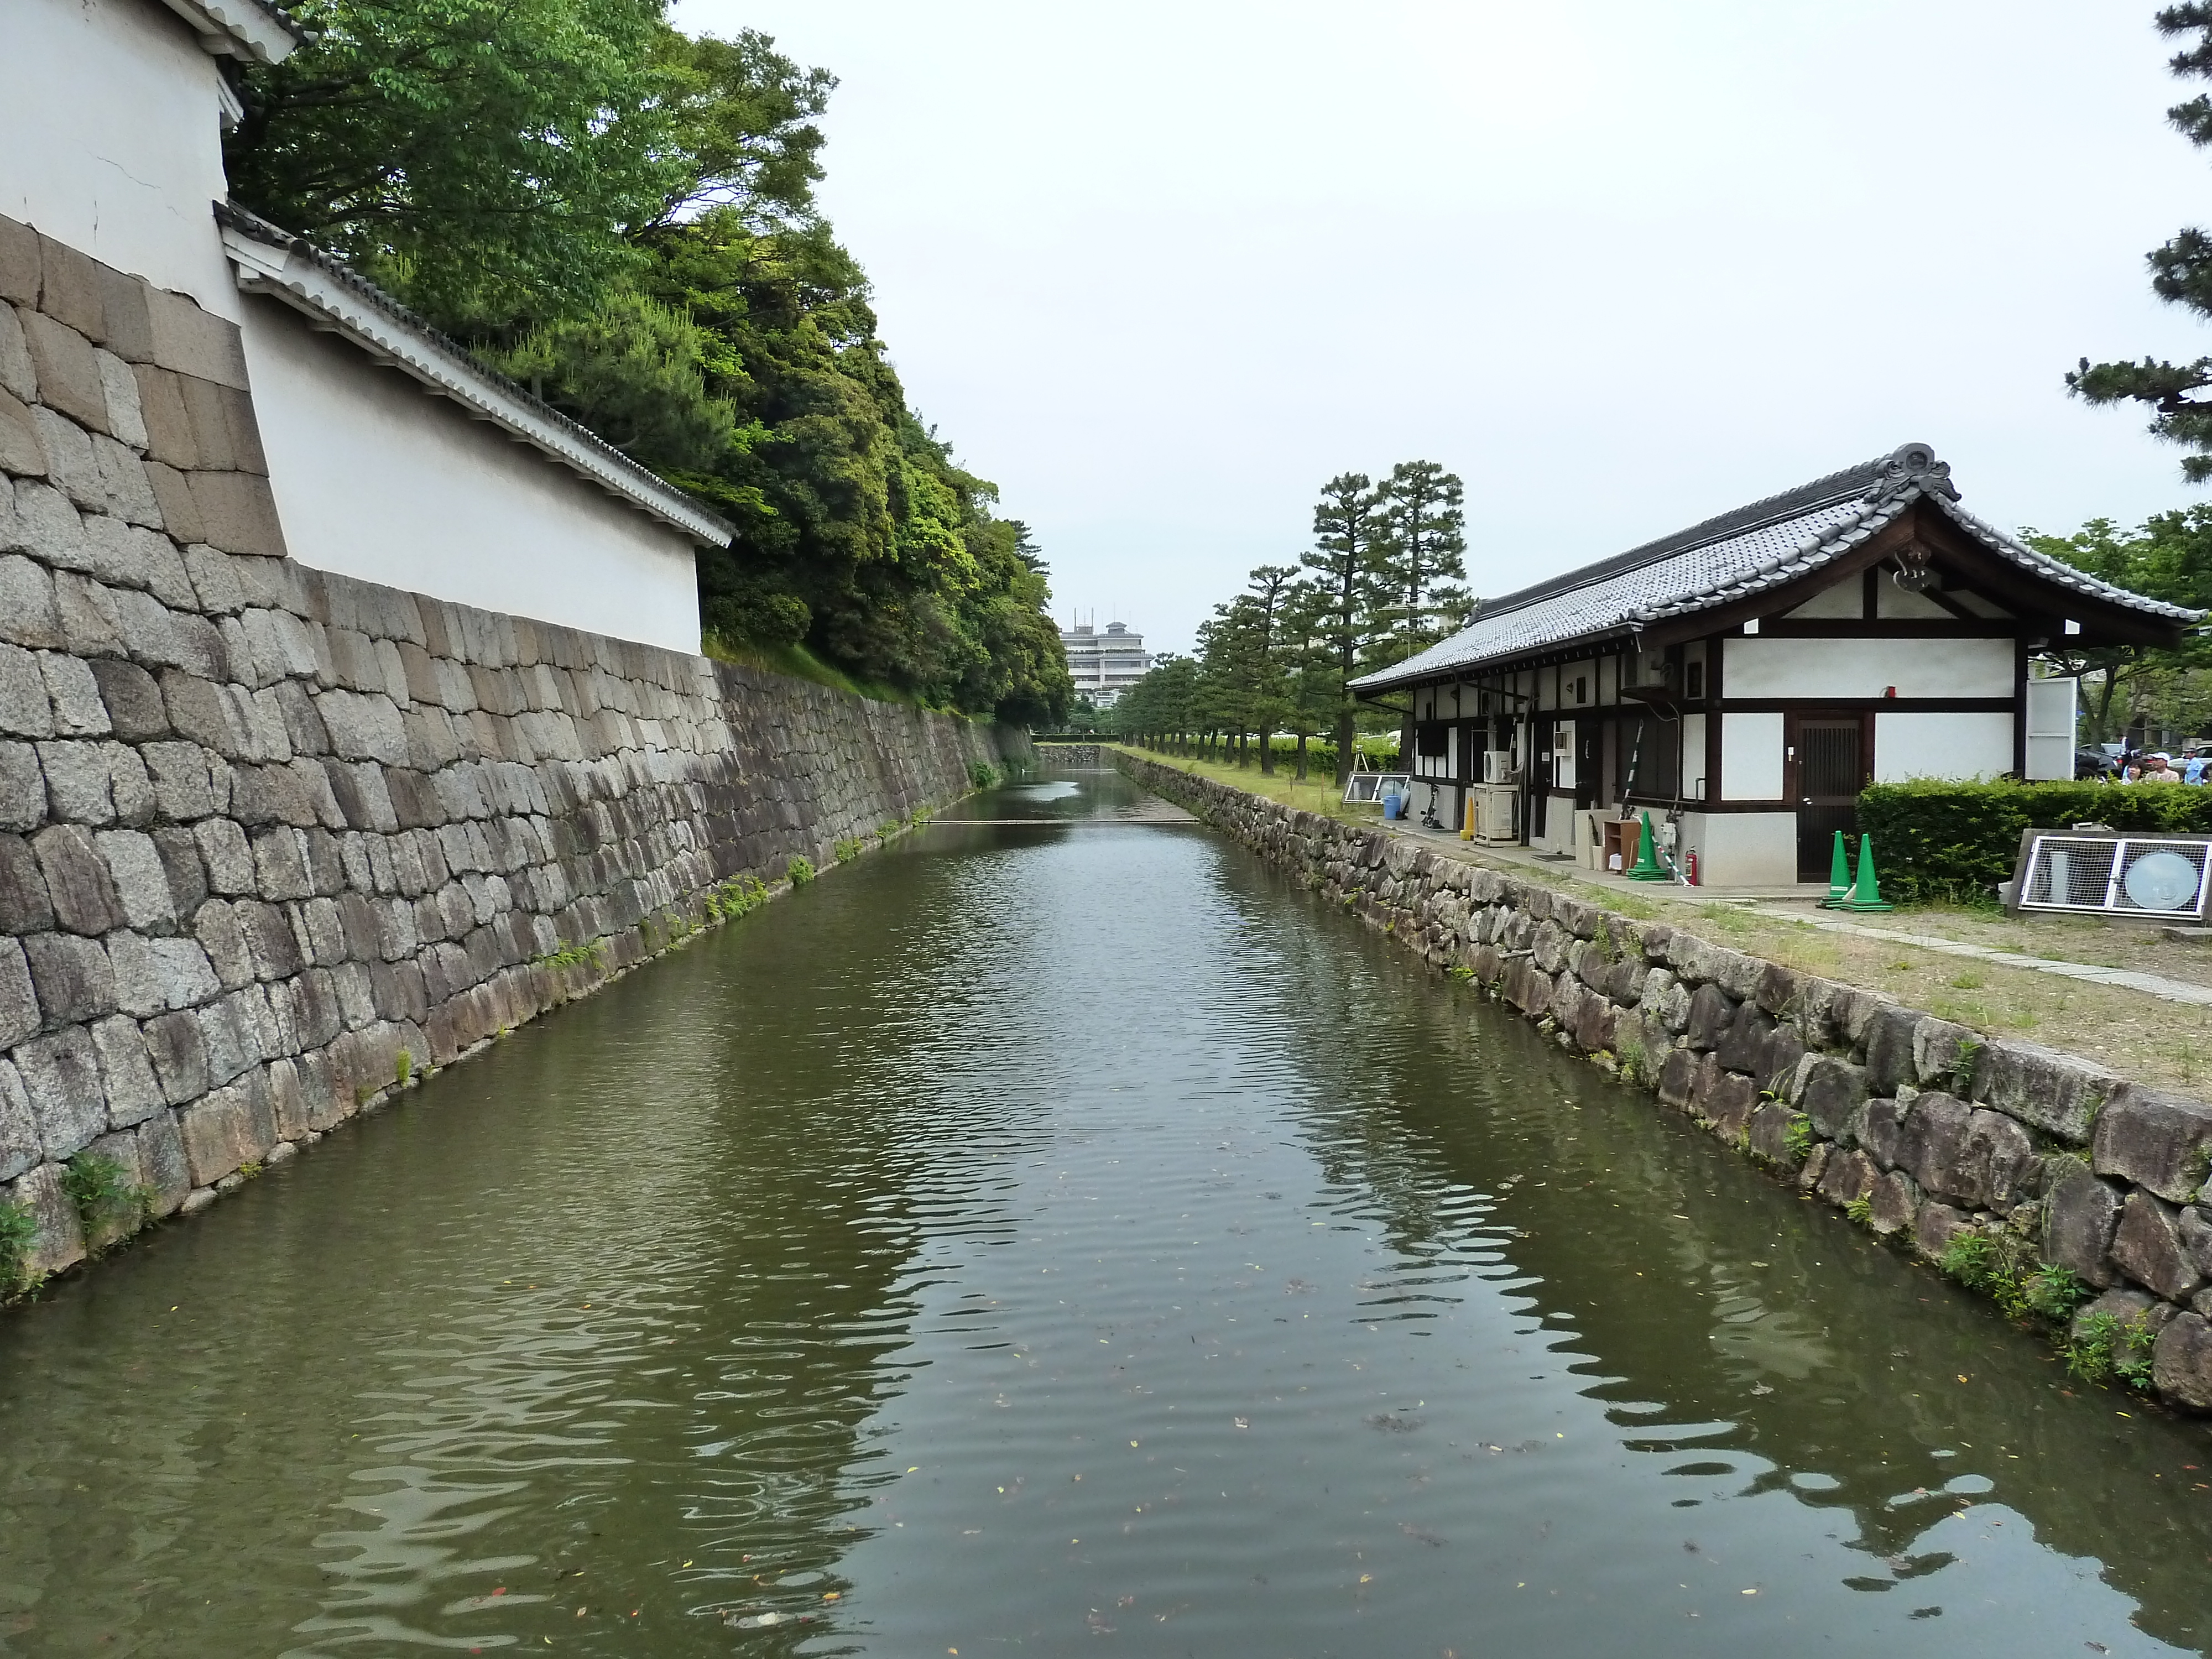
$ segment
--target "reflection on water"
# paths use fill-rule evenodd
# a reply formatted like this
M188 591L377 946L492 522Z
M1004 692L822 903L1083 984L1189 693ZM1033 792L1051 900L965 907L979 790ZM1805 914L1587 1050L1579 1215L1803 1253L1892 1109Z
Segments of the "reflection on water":
M2042 1347L1469 996L1203 830L1152 811L1117 777L1089 773L998 791L559 1016L0 1323L0 1654L375 1654L554 1648L589 1655L1065 1652L1103 1637L1159 1654L1734 1654L1807 1649L1864 1655L2203 1651L2212 1505L2205 1431L2066 1380Z

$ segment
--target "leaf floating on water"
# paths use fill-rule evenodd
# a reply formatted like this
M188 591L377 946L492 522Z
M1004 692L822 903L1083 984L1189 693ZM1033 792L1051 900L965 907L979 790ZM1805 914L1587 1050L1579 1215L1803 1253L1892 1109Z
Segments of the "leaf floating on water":
M1760 1383L1753 1386L1749 1392L1755 1396L1763 1396L1773 1394L1775 1390L1769 1385Z
M1232 1419L1233 1425L1236 1429L1242 1430L1249 1429L1249 1421L1245 1417L1238 1416Z

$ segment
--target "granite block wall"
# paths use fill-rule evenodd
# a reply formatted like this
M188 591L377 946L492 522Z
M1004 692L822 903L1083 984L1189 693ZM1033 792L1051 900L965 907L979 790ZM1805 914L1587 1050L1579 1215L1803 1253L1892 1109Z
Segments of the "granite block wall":
M0 1200L35 1218L18 1277L52 1273L96 1247L64 1183L71 1159L112 1158L160 1214L202 1206L253 1166L292 1154L393 1087L403 1066L418 1075L625 969L704 918L711 890L740 876L779 883L794 855L827 865L835 844L965 793L973 763L1002 763L1026 737L726 664L467 608L312 569L287 556L234 325L0 218Z
M2212 1106L2130 1083L2091 1060L2035 1045L1994 1037L1904 1006L1886 994L1810 975L1384 833L1287 807L1122 751L1111 751L1127 774L1355 910L1429 961L1554 1032L1561 1044L1638 1083L1791 1183L1933 1261L1966 1239L2015 1287L2054 1267L2093 1295L2057 1325L2059 1340L2100 1346L2122 1374L2184 1409L2212 1412Z

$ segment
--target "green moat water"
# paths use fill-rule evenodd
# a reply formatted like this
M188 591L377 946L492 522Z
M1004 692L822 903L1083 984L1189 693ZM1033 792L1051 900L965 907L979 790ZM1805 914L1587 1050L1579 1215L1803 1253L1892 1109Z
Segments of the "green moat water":
M1089 772L964 803L977 827L942 820L516 1036L224 1201L0 1318L0 1655L917 1655L1133 1651L1235 1659L1328 1655L2047 1655L2212 1650L2212 1434L2111 1391L2069 1387L2046 1348L1693 1131L1196 825L1152 821L1118 776Z

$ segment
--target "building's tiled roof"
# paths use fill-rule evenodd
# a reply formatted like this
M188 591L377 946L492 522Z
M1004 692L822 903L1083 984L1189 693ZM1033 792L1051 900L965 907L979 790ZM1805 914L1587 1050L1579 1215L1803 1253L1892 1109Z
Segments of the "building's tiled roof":
M214 210L243 285L275 295L362 346L404 368L426 386L453 399L639 509L709 545L726 546L735 534L732 526L674 485L481 361L384 290L315 246L231 204L217 203Z
M1632 632L1658 620L1712 609L1797 580L1856 547L1922 499L1930 501L1985 547L2041 578L2126 609L2168 621L2195 622L2203 614L2133 594L2033 550L1959 507L1948 469L1926 445L1911 444L1890 455L1819 479L1607 559L1482 604L1465 629L1416 656L1353 682L1355 689L1373 691L1569 644Z
M212 52L265 64L280 62L295 48L313 38L278 0L163 0L167 6L198 31Z

